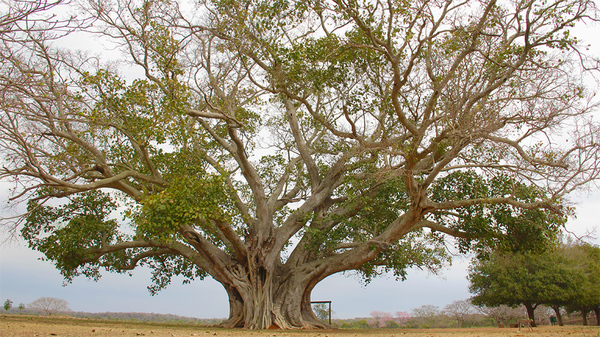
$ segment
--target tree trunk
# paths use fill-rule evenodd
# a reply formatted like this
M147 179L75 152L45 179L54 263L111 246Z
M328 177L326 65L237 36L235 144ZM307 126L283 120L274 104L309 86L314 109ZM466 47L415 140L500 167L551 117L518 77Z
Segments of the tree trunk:
M553 305L552 307L555 312L557 320L557 322L559 326L563 326L564 325L563 323L562 316L560 310L560 306L557 305Z
M253 272L242 275L238 272L235 282L223 285L228 294L230 306L230 317L220 326L228 328L265 329L272 328L281 329L304 328L325 328L330 327L316 317L312 309L310 295L312 289L320 279L305 272L278 274L278 269L271 271L261 266Z
M585 326L589 325L588 324L587 319L587 313L588 309L584 307L583 308L582 306L581 311L583 322L582 324Z
M595 312L596 318L596 323L599 327L600 325L600 306L596 306L593 310Z
M239 293L233 288L223 283L223 285L228 295L229 299L230 312L228 320L220 324L224 327L231 328L239 327L243 327L244 322L243 319L244 318L243 311L244 311L243 302Z
M525 306L527 311L528 317L531 321L531 325L532 327L536 327L537 326L535 322L534 312L537 305L535 306L528 302L524 303Z

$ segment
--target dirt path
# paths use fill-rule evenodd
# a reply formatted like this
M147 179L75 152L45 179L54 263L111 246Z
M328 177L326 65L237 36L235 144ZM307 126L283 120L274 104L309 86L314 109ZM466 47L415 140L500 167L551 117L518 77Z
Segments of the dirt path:
M356 337L361 336L384 337L523 337L600 337L600 327L588 326L569 326L563 327L542 326L529 331L525 329L519 330L512 328L421 329L365 330L305 331L307 330L287 331L268 330L258 331L221 329L196 325L181 324L144 323L92 320L67 317L51 317L8 315L0 315L0 337L36 337L57 336L72 337L91 336L98 337L131 336L172 337L205 336L239 337L243 336L268 337Z

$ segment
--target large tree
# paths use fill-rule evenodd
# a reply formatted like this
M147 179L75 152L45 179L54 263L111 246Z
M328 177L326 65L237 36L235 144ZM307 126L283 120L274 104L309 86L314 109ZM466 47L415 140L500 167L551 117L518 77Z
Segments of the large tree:
M224 326L255 328L324 326L310 308L310 294L317 283L335 273L356 270L368 279L386 270L402 278L409 267L437 268L446 258L444 236L456 237L460 248L485 253L489 246L540 245L555 233L568 211L560 206L569 192L598 178L598 125L591 117L595 104L584 86L585 74L598 68L570 31L578 23L598 20L593 0L529 1L296 1L218 0L187 3L172 1L115 0L83 2L75 21L56 29L51 18L34 12L2 32L0 76L0 144L3 160L0 178L15 181L13 201L28 200L28 213L5 225L20 228L31 247L44 253L68 279L81 274L98 279L101 268L118 272L144 265L154 269L152 292L166 286L174 274L192 279L210 276L222 284L230 298L230 316ZM72 50L58 35L77 34L70 43L91 35L112 51L91 55Z

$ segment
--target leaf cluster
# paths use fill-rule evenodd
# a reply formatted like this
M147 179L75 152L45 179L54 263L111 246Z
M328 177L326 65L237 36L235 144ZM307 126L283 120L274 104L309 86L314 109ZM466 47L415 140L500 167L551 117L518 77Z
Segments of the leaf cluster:
M117 209L117 205L108 193L98 190L94 190L71 197L65 204L56 206L48 206L32 200L28 204L28 215L20 234L28 243L30 248L37 250L44 254L49 261L53 261L65 278L70 281L74 277L81 274L97 280L100 276L98 268L100 263L111 265L123 265L127 263L129 258L127 252L115 252L102 257L102 262L97 262L85 264L88 260L95 258L94 250L107 245L125 241L129 237L119 232L119 224L116 219L111 218L111 213Z
M465 233L465 237L458 239L459 248L461 252L474 251L483 256L493 250L512 251L540 251L546 248L555 241L560 230L566 221L566 216L541 207L527 209L513 205L508 202L494 202L497 198L514 200L516 202L531 203L547 200L544 191L535 186L523 183L508 175L501 174L487 178L473 171L456 171L438 180L431 190L431 200L438 202L444 202L450 200L480 200L481 202L472 205L455 208L450 211L441 210L434 213L433 217L436 221L449 227Z
M562 244L542 252L496 252L485 258L479 258L473 262L469 270L470 290L475 295L472 300L475 305L495 306L502 305L516 306L525 303L529 303L535 307L539 304L545 304L555 306L588 307L592 308L598 305L600 287L597 282L598 276L597 258L600 247L585 244L568 245Z

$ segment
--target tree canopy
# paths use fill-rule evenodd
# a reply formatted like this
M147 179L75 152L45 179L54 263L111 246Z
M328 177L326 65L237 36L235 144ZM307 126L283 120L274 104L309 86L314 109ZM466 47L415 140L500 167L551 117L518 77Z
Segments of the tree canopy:
M568 257L573 264L578 266L583 272L585 276L578 288L579 292L573 301L565 304L568 309L575 309L580 311L584 319L584 324L587 325L587 320L586 316L589 311L594 311L596 316L596 324L600 325L600 290L600 264L597 262L600 261L600 246L584 243L572 242L565 245L563 254Z
M588 244L562 244L558 247L544 252L523 252L497 251L489 256L475 260L469 271L470 290L474 295L472 299L474 304L492 307L503 305L513 306L522 305L526 307L530 319L535 320L534 311L538 305L543 304L553 307L562 326L562 321L559 308L564 307L576 307L587 311L598 308L600 285L591 283L598 278L597 254L600 249Z
M598 123L592 118L598 104L585 84L587 75L598 70L598 62L571 32L576 24L599 20L592 0L518 1L382 1L203 0L194 2L155 0L82 1L71 4L6 1L1 19L0 116L1 179L14 182L13 202L27 201L27 213L4 221L53 262L68 280L81 274L98 280L101 268L119 273L143 265L153 269L153 293L167 286L175 274L190 280L211 276L224 286L232 309L224 326L254 328L324 327L310 308L310 293L317 283L336 272L357 271L366 281L387 270L403 280L409 267L436 269L448 259L446 237L456 237L459 249L485 255L498 246L520 251L543 246L553 238L571 210L564 204L569 193L599 178ZM90 35L108 50L96 55L76 50L68 41Z

